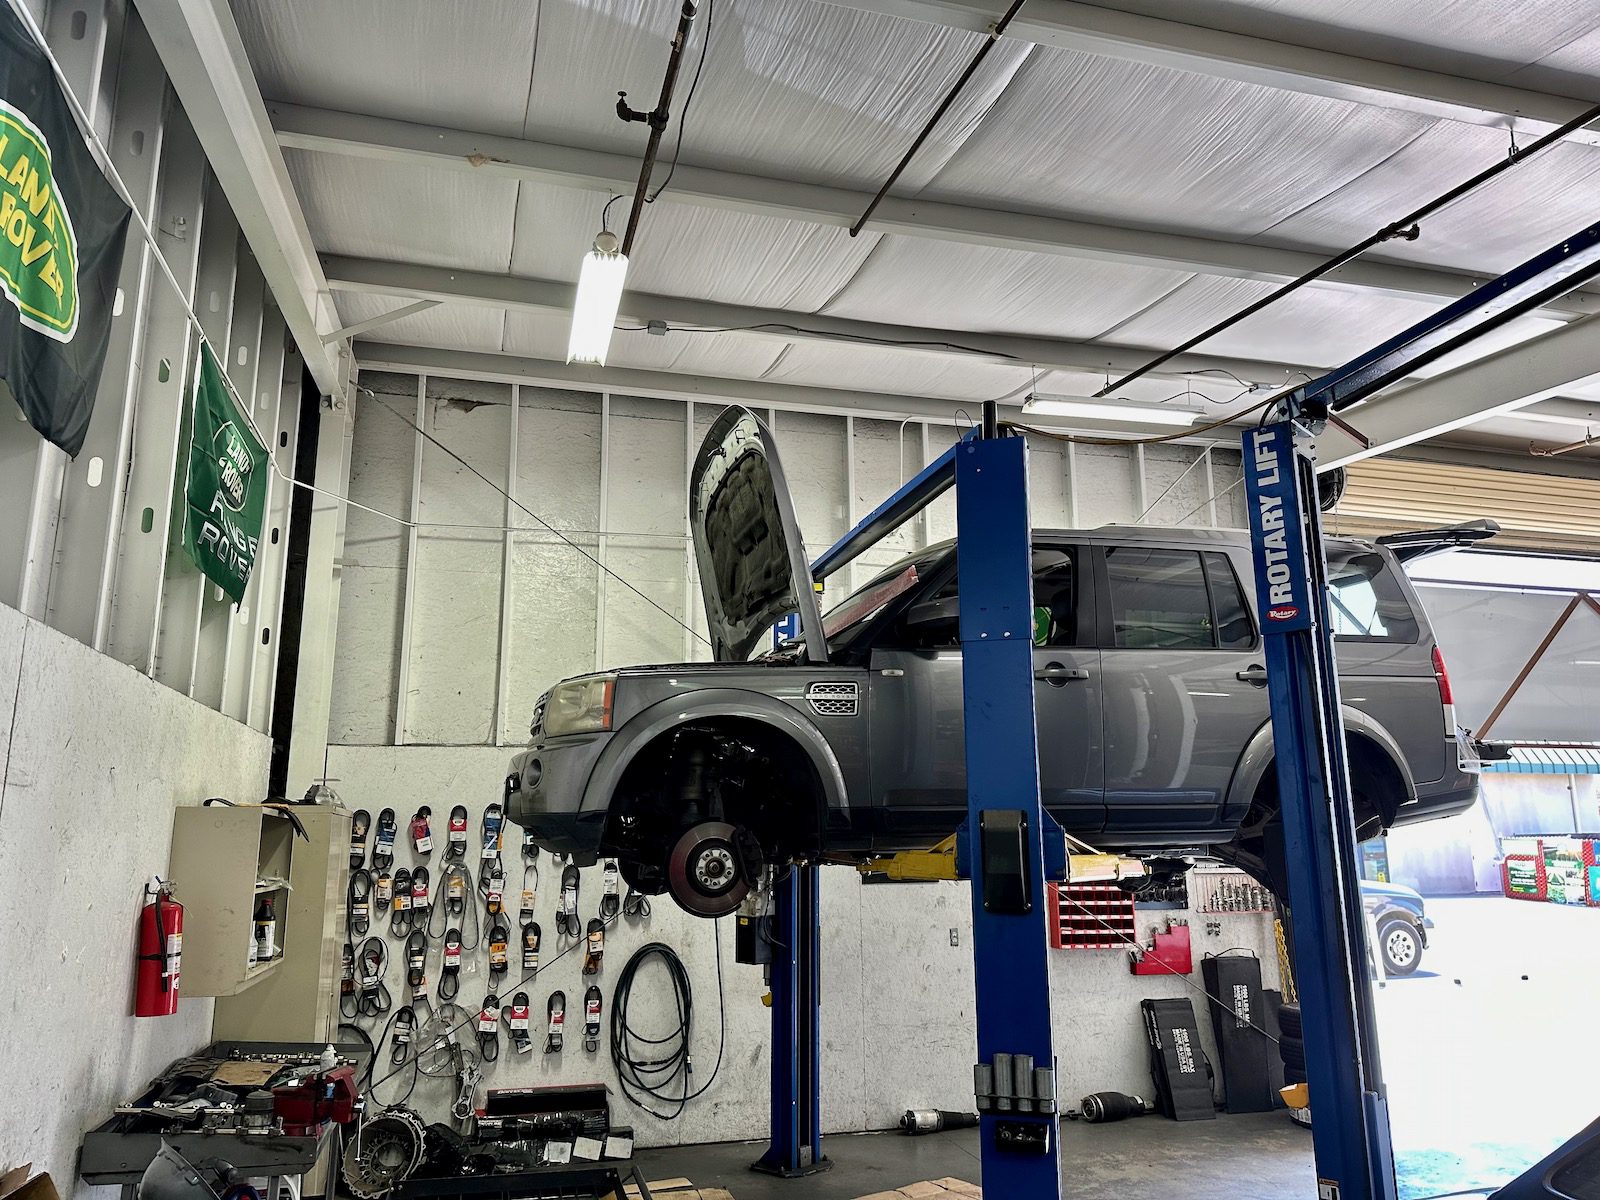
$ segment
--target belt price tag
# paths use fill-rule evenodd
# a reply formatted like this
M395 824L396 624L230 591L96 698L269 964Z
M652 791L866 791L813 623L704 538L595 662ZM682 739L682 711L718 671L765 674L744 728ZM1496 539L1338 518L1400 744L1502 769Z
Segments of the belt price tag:
M489 950L489 961L492 966L503 967L508 964L507 944L503 941L491 942Z
M381 905L387 904L391 899L393 892L393 878L385 873L377 878L375 886L375 902Z
M500 1011L498 1007L486 1007L479 1012L478 1031L482 1033L493 1033L497 1030Z
M430 906L429 885L425 882L420 882L413 880L411 896L411 904L413 908L426 908Z
M529 1029L529 1008L525 1006L512 1006L509 1018L509 1025L515 1031L525 1031Z
M451 900L460 900L464 897L465 887L465 881L462 875L452 873L447 884L447 897Z
M411 906L411 897L409 893L403 892L397 892L393 897L392 903L394 911L400 911L408 910Z
M412 988L412 993L414 998L426 998L429 994L429 981L424 974Z
M443 956L443 962L447 968L459 968L461 957L461 949L459 945L446 944Z

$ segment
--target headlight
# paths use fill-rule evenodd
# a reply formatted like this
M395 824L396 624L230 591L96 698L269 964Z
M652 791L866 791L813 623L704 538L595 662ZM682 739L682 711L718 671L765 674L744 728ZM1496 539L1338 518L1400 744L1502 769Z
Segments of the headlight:
M546 737L556 737L569 734L605 731L611 728L613 699L616 677L613 673L581 678L561 683L552 690L544 709L543 726Z

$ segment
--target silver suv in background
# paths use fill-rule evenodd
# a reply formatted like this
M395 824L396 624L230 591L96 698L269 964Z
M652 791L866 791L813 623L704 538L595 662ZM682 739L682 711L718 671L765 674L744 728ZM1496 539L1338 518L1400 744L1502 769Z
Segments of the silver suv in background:
M856 861L875 854L926 847L954 831L966 816L959 566L953 541L928 547L887 568L821 615L771 432L749 411L732 407L713 425L695 461L688 498L715 662L629 668L560 682L536 703L530 746L515 758L507 784L507 813L544 847L587 863L612 855L629 885L705 916L732 912L765 865L800 860ZM1043 803L1067 832L1105 850L1168 859L1207 855L1232 861L1284 893L1281 842L1263 654L1246 533L1114 525L1092 530L1036 530L1033 551L1035 693ZM1360 837L1400 823L1461 812L1477 798L1477 777L1464 767L1444 666L1421 605L1389 549L1336 538L1326 544L1351 775ZM799 612L800 637L752 659L780 617Z

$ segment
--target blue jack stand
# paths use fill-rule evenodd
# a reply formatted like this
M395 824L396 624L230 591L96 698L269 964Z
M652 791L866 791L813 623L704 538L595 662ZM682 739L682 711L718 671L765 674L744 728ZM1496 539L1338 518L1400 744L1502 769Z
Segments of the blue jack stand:
M788 1178L806 1176L830 1169L834 1164L821 1153L819 1066L820 938L818 893L819 867L795 866L785 881L776 885L771 976L772 1027L771 1138L767 1151L751 1167L756 1171Z

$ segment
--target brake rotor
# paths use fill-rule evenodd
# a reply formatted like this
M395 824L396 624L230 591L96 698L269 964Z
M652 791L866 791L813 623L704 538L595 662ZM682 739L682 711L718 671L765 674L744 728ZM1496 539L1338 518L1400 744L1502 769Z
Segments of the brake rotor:
M748 893L750 885L737 844L739 832L729 823L713 821L699 824L686 831L674 846L668 861L668 878L673 897L685 910L700 916L719 917L734 912Z
M391 1108L383 1111L363 1123L346 1148L342 1168L343 1177L351 1192L360 1200L378 1200L407 1179L422 1162L426 1137L425 1128L416 1114L405 1108Z

